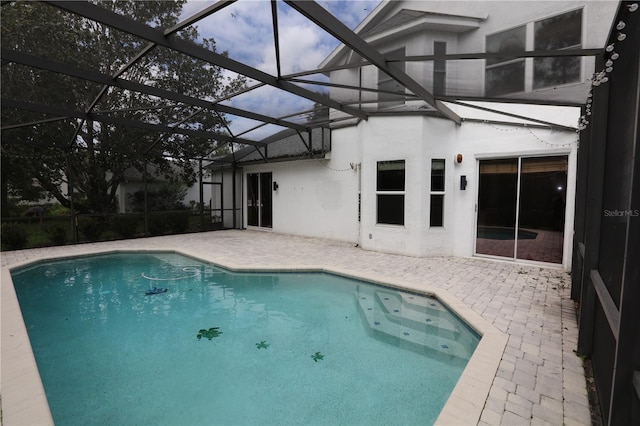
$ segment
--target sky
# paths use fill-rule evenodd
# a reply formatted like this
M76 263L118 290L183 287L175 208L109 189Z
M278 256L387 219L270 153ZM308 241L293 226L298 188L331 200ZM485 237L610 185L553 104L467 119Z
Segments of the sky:
M231 58L273 75L277 73L276 68L271 9L271 2L267 0L241 0L200 21L197 25L200 36L215 39L218 52L226 51ZM315 69L337 46L339 42L283 2L278 2L278 20L281 66L281 73L285 75L305 70ZM275 116L281 116L293 112L310 108L312 103L284 93L276 88L264 87L260 89L232 99L230 104L235 107ZM317 2L328 10L350 28L354 29L379 4L380 0L322 0ZM189 0L183 9L182 18L185 18L211 5L215 1ZM233 117L232 130L237 133L257 125L254 121ZM250 139L258 139L280 129L267 128L245 135Z

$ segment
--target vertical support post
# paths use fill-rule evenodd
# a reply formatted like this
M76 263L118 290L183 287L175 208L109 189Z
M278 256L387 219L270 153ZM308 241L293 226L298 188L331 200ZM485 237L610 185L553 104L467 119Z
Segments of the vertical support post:
M221 170L220 185L220 209L222 221L222 228L224 228L225 218L225 211L224 190L224 184L225 178L224 180L225 170L223 166L220 170Z
M244 199L244 190L245 186L243 182L243 178L244 174L242 168L236 168L236 175L234 176L234 180L239 180L240 188L240 207L239 205L240 213L240 223L238 228L242 229L244 225L244 214L245 210ZM234 197L236 197L234 200L234 205L238 206L237 199L236 195L234 192ZM236 165L234 162L234 168Z
M640 34L640 11L627 15L627 36L630 44L622 44L618 50L622 59L611 74L612 80L612 99L616 101L609 106L614 121L615 143L620 143L627 147L626 152L632 154L625 159L628 163L627 183L621 185L629 191L625 195L626 205L622 206L625 213L626 225L624 240L619 242L625 245L620 294L618 338L616 344L608 424L613 425L639 424L640 414L634 406L638 407L640 398L634 388L633 379L634 371L640 370L640 322L637 317L640 304L640 229L640 67L639 43Z
M579 300L583 284L582 277L582 271L585 252L584 242L585 240L585 212L587 209L586 201L588 192L587 182L589 171L589 150L592 142L587 131L582 131L579 135L579 143L577 159L577 180L575 200L576 205L575 208L573 250L572 268L571 273L572 278L571 295L572 300ZM581 109L582 114L586 114L586 107Z
M590 270L598 269L600 234L602 215L603 192L604 188L605 158L607 139L607 131L609 94L608 85L604 84L593 91L593 98L591 122L589 129L589 173L586 177L587 191L584 240L585 248L585 256L583 260L582 277L582 285L580 297L579 332L577 350L580 354L588 356L592 353L596 302L597 298L591 279ZM596 59L596 69L601 69L604 65L604 58L601 56Z
M149 234L149 230L148 209L148 176L147 165L147 161L145 158L144 167L143 181L144 185L144 234L147 235Z
M204 231L204 226L205 228L204 221L204 188L203 177L204 179L203 170L203 163L201 157L199 160L199 169L198 173L199 179L199 205L200 227L200 232Z
M74 245L78 243L78 235L76 219L77 220L74 204L74 197L73 195L74 191L74 187L73 170L71 164L71 154L67 154L67 162L68 184L68 194L70 203L71 215L71 232Z

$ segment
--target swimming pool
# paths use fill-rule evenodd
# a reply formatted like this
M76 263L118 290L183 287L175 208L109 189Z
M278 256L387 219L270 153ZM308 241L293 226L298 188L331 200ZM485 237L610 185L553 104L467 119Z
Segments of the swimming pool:
M118 423L210 424L215 423L433 423L465 366L479 338L463 324L451 325L451 316L437 300L327 274L301 273L237 274L175 254L142 253L135 256L129 253L76 259L36 265L13 272L13 278L54 419L60 425L77 422ZM145 292L153 287L168 288L166 293L147 296ZM434 333L436 321L447 325ZM436 372L436 377L426 377L427 372ZM96 260L104 265L95 269ZM35 278L44 272L45 279Z

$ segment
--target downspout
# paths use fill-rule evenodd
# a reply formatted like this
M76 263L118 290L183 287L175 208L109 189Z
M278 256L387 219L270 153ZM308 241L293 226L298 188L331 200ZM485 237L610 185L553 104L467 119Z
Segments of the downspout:
M361 172L361 163L355 163L355 169L357 174L358 184L358 203L357 222L358 220L357 227L357 240L356 247L360 247L361 241L361 230L362 226L361 217L361 189L362 185Z

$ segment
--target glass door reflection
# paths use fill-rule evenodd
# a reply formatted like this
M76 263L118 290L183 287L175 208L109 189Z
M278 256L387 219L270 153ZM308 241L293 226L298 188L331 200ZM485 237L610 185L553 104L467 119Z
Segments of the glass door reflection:
M476 254L479 254L551 263L562 263L564 238L565 214L568 156L516 158L480 161L476 242Z
M554 157L522 158L521 163L519 208L518 221L517 258L522 259L554 263L562 263L564 235L566 192L568 161L568 156Z
M514 258L515 252L516 207L517 197L518 171L518 158L487 160L480 160L476 250L476 254L482 254Z

